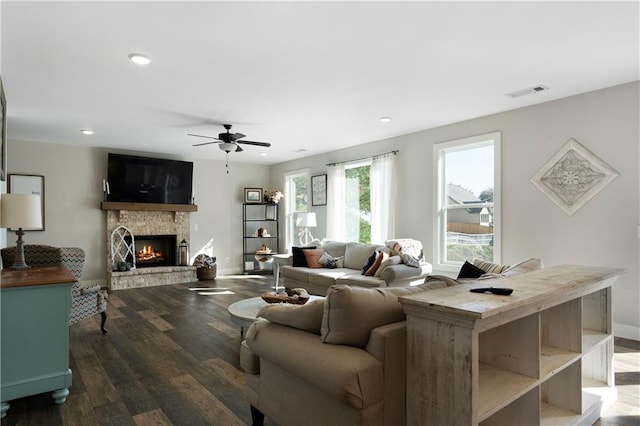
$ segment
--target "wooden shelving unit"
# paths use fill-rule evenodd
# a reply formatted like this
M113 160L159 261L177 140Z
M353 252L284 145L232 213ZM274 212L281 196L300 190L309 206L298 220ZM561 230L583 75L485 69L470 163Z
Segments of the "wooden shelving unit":
M524 424L592 424L615 398L613 371L613 346L611 300L613 283L624 270L575 266L561 266L532 272L509 278L483 281L481 285L510 287L515 290L511 296L470 293L469 289L480 284L462 285L400 298L407 314L408 365L407 398L407 424L505 425Z

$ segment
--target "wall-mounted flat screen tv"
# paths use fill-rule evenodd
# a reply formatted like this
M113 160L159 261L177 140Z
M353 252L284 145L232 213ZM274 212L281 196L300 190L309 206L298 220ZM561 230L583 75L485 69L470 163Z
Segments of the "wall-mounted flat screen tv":
M120 202L158 203L171 204L192 204L192 184L193 166L192 162L145 157L108 153L108 171L109 193L107 197L107 201Z

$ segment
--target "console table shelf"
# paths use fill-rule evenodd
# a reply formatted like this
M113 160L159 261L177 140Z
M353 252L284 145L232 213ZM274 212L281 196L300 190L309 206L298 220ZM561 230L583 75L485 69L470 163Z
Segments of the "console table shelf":
M501 286L515 289L511 297L469 292L473 284L456 286L400 298L407 315L407 372L407 395L414 395L407 402L407 425L432 424L480 425L523 424L592 424L615 398L613 374L613 345L611 300L613 283L624 270L566 265L531 272L509 278L494 279L483 282L483 286Z

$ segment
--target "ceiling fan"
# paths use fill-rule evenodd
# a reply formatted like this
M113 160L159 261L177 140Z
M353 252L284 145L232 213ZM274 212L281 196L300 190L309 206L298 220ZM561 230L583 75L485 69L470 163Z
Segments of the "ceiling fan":
M219 148L226 153L235 152L242 152L243 148L239 144L253 145L256 146L269 147L272 145L266 142L248 141L249 140L242 141L238 139L245 138L245 135L241 133L230 133L231 124L223 124L224 128L226 129L226 133L220 133L216 139L216 137L194 134L187 134L190 136L213 139L213 141L196 144L192 146L199 146L217 143L220 143Z

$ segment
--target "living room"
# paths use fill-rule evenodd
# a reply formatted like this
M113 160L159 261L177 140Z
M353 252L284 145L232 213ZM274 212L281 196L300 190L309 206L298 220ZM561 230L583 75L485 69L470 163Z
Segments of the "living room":
M396 237L410 236L423 242L427 261L434 258L434 144L495 132L501 133L501 264L512 264L529 257L543 258L545 266L569 264L622 268L627 271L615 285L613 299L614 335L640 341L640 315L637 308L640 297L640 251L638 236L640 212L639 92L637 67L618 84L608 85L562 97L550 97L558 88L542 76L528 85L549 84L550 91L529 95L541 99L528 104L514 103L512 108L422 127L387 137L369 139L357 145L329 150L316 146L290 160L264 163L244 161L242 152L225 155L215 148L216 157L198 153L178 154L155 151L152 140L137 141L121 146L94 146L56 136L50 139L13 137L13 128L30 125L15 104L19 85L28 84L11 72L12 65L5 56L5 45L15 42L3 31L3 62L2 77L7 99L7 170L9 174L41 175L45 177L45 231L26 233L25 243L84 248L87 258L82 281L106 287L106 252L109 244L105 231L105 212L99 208L103 199L102 182L107 176L107 153L114 152L194 161L193 190L198 210L190 214L191 227L190 256L206 250L217 257L219 276L238 274L242 267L242 214L243 188L283 188L285 172L307 169L310 176L327 174L326 164L357 159L397 150ZM575 139L618 172L619 176L572 215L568 215L532 184L531 179L569 139ZM205 128L179 128L182 137L174 143L186 148L200 141L188 139L186 133L216 134L222 130L213 125ZM319 221L313 235L321 237L326 234L326 206L311 206ZM254 134L259 127L234 124L234 129L258 140L267 139ZM13 245L16 233L3 231L1 246ZM3 29L8 15L3 2ZM306 133L300 132L295 136L303 142ZM374 116L369 126L381 125ZM638 40L633 54L637 65ZM325 108L338 108L339 104L327 104ZM330 130L333 123L327 122L322 126ZM580 72L565 64L568 72ZM239 121L259 120L237 117ZM268 139L276 147L278 140ZM8 191L3 181L2 193ZM313 134L320 128L307 130ZM603 64L602 75L608 72Z

